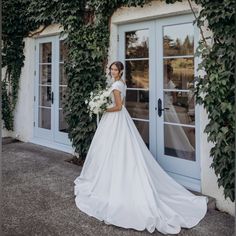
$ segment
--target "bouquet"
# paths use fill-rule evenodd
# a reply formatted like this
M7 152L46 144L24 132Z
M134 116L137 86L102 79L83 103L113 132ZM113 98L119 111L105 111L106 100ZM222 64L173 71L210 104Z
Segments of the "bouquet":
M93 114L99 115L100 112L101 114L111 105L112 101L109 95L110 95L110 89L111 87L106 86L106 88L102 90L100 86L99 87L99 88L94 91L90 93L90 100L85 100L85 104L88 104L88 109L90 117L92 117L92 113Z

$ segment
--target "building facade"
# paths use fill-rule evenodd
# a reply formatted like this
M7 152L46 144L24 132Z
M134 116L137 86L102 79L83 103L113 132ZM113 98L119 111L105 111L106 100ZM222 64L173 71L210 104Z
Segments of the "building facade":
M224 199L223 190L217 186L217 179L213 171L210 167L212 160L209 156L211 144L207 142L207 136L203 131L208 121L206 111L200 106L195 104L192 90L194 77L198 75L197 69L200 59L194 56L200 35L199 29L193 24L194 16L187 1L170 4L160 1L154 1L144 7L120 8L112 15L111 24L109 58L109 65L112 61L119 60L126 66L124 75L127 85L127 93L125 104L144 141L156 160L165 170L172 177L187 188L216 198L217 208L234 216L234 203ZM3 136L11 136L25 142L30 142L71 153L74 151L68 138L66 123L63 116L62 103L67 82L63 64L66 56L66 48L58 33L63 29L60 25L55 24L48 27L35 38L25 38L25 64L22 71L18 101L15 113L15 132L9 132L3 129ZM199 11L198 7L194 5L194 10Z

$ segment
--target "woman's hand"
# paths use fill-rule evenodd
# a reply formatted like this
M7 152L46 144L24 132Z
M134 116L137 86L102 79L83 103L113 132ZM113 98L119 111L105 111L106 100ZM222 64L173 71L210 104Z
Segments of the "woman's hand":
M113 107L107 109L106 112L111 112L120 111L122 108L121 93L119 90L115 89L113 91L115 102L116 105Z

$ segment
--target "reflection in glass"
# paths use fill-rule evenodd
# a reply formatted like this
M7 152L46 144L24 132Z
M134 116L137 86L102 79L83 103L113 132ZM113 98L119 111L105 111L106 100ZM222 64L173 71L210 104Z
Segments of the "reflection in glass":
M62 132L68 133L68 125L66 121L65 120L65 116L63 108L63 104L67 101L65 101L66 97L67 81L68 81L67 75L65 71L64 63L68 60L68 49L66 43L65 45L65 40L60 40L60 52L59 75L59 131Z
M169 109L164 111L164 121L166 122L177 123L195 125L195 102L194 95L192 91L186 92L181 92L168 91L164 92L164 107Z
M65 114L64 114L62 109L60 109L59 112L59 131L62 132L68 133L68 125L65 120Z
M65 72L64 64L62 63L59 64L60 68L59 77L59 81L60 85L67 85L67 74Z
M51 86L39 86L39 106L42 106L51 107Z
M51 110L52 109L48 108L39 107L38 110L38 127L46 129L51 129Z
M174 25L168 26L164 26L163 33L163 38L164 56L170 56L189 55L193 55L194 53L194 28L192 23L186 23L184 24Z
M42 63L51 63L52 57L52 46L51 42L47 42L49 43L41 43L39 46L39 62Z
M194 72L194 58L179 58L177 59L164 59L164 88L167 89L175 89L173 88L180 89L189 89L193 88Z
M143 139L143 140L148 148L149 148L149 122L147 121L143 121L133 120L140 134Z
M126 58L148 58L149 56L149 51L148 53L149 47L149 31L147 30L135 30L137 31L126 32L125 35L125 50Z
M51 84L51 64L44 65L43 63L43 65L39 65L39 83L42 84Z
M127 90L126 95L126 103L125 101L126 109L129 111L130 115L132 118L149 119L149 91L137 90Z
M125 65L126 77L126 83L128 88L143 88L148 89L149 87L149 61L147 60L139 60L137 61L126 61Z
M195 128L184 127L175 125L165 124L164 127L164 137L165 155L167 155L175 157L192 161L195 161Z

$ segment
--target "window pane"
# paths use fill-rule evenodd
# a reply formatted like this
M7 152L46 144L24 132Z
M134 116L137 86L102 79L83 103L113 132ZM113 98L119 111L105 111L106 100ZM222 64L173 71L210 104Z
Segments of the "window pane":
M135 90L127 90L126 95L126 100L125 105L131 116L132 117L134 118L147 119L148 121L149 117L149 91Z
M165 26L163 28L163 38L164 56L170 56L189 55L193 55L194 51L194 28L192 23L186 23L184 24Z
M147 60L141 60L139 61L126 61L125 65L126 75L126 83L128 88L143 88L148 89L149 87L149 61Z
M51 64L47 65L49 64L45 65L39 65L39 83L42 84L51 84Z
M195 128L191 128L166 124L165 123L164 128L165 155L173 156L174 157L188 160L195 161Z
M42 63L51 63L52 57L52 46L51 42L47 43L41 43L39 47L39 62Z
M148 148L149 148L149 122L145 121L141 121L133 120L141 136L142 136L143 140Z
M39 86L39 106L42 106L51 107L51 86Z
M181 92L168 91L164 92L164 107L169 109L164 111L164 121L166 122L177 123L195 125L195 102L194 95L192 91L188 92Z
M38 127L46 129L51 129L51 109L49 108L45 108L39 107L38 112Z
M148 53L149 47L149 41L148 43L149 37L149 31L147 30L135 30L137 31L126 32L125 35L125 50L126 58L145 58L149 57L149 51Z
M164 81L163 81L165 90L166 89L175 89L173 88L180 89L188 89L193 88L194 84L193 85L194 77L194 59L192 58L179 58L177 59L164 59Z

